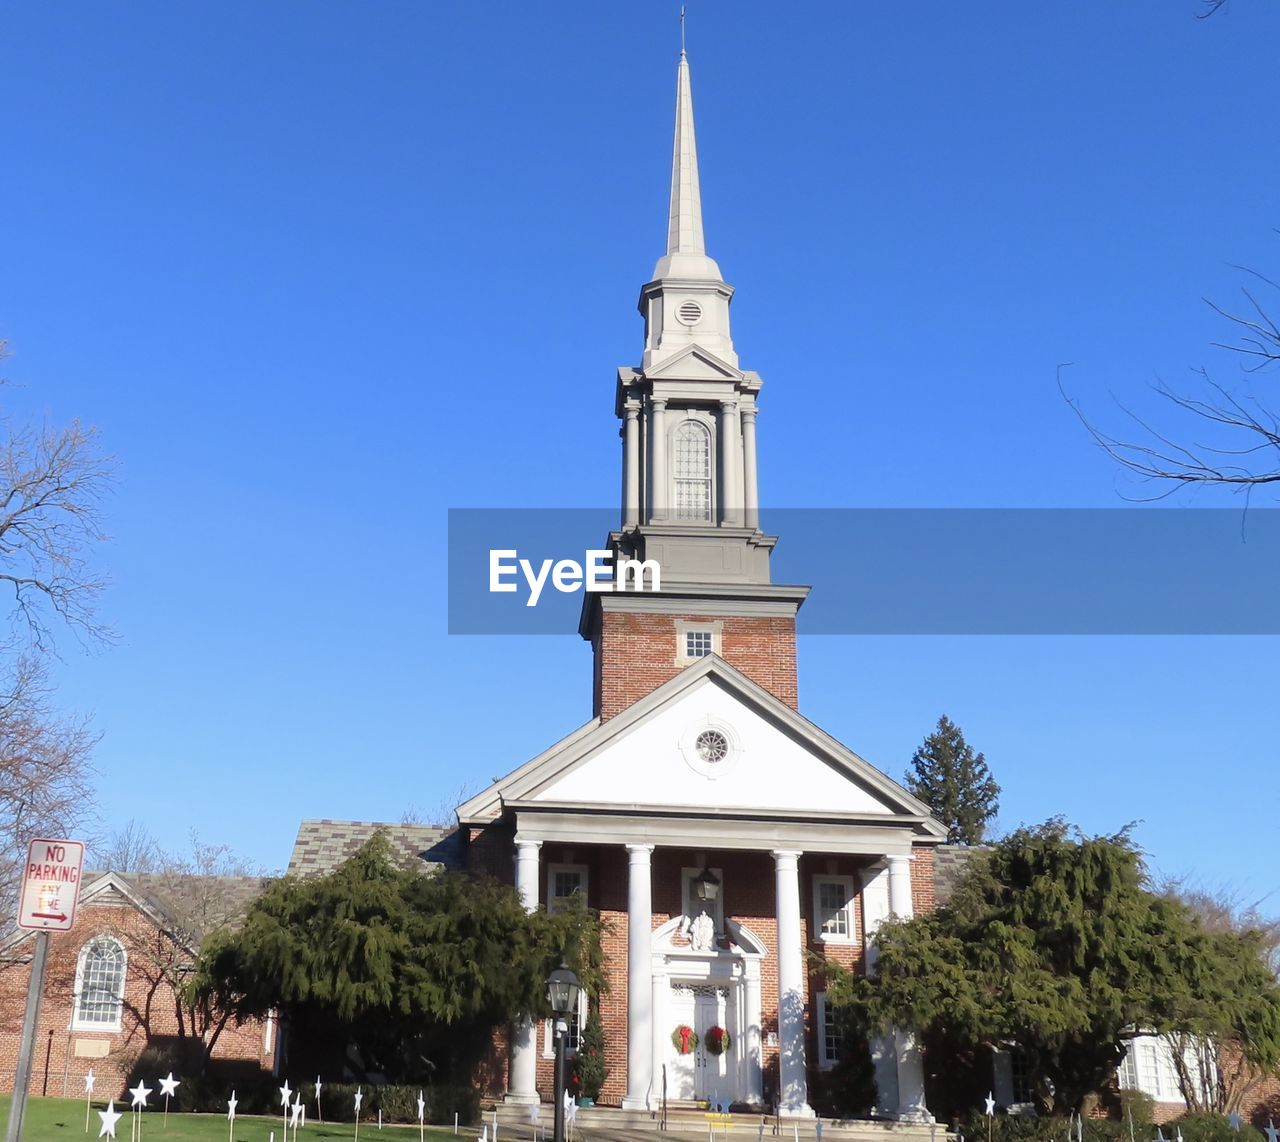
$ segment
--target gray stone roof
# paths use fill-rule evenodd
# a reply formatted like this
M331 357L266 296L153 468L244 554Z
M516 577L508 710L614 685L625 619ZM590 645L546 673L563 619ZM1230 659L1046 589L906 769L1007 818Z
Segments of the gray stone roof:
M962 878L968 863L989 850L986 846L943 845L935 849L934 891L936 904L940 906L947 904Z
M385 832L393 848L403 856L405 867L461 869L466 861L462 834L454 827L399 824L318 819L301 822L287 870L288 874L304 877L328 874L350 856L378 830Z

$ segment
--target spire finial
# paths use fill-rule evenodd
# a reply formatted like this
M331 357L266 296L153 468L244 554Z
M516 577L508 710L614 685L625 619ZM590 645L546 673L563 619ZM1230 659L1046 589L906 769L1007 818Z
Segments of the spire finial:
M686 6L682 5L679 16L681 45L681 56L684 57L686 53L685 32Z

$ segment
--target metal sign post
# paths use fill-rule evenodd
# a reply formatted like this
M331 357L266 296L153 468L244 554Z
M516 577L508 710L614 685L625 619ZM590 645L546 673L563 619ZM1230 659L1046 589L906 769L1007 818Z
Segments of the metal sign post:
M5 1142L21 1142L29 1084L33 1065L35 1042L47 963L50 931L69 931L74 923L84 851L83 843L69 840L36 839L30 843L24 872L17 923L20 928L36 932L35 943L7 1133Z

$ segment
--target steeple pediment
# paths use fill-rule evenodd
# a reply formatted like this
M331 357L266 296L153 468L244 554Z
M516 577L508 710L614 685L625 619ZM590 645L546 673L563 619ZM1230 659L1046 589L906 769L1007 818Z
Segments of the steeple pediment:
M742 382L746 375L740 370L716 357L712 352L693 344L680 353L644 371L644 377L650 380L710 380Z

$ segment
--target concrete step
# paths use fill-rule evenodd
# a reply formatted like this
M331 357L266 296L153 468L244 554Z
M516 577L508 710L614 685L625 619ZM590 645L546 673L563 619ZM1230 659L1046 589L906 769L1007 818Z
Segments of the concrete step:
M607 1107L578 1107L573 1123L572 1138L595 1142L632 1142L641 1135L655 1142L654 1135L672 1142L712 1142L731 1138L739 1142L915 1142L955 1142L943 1126L867 1119L777 1119L756 1113L715 1114L694 1106L669 1106L665 1131L655 1112ZM484 1113L483 1122L492 1125L495 1113L501 1137L516 1142L544 1142L552 1137L553 1109L550 1103L540 1105L536 1126L532 1120L530 1106L502 1102Z

